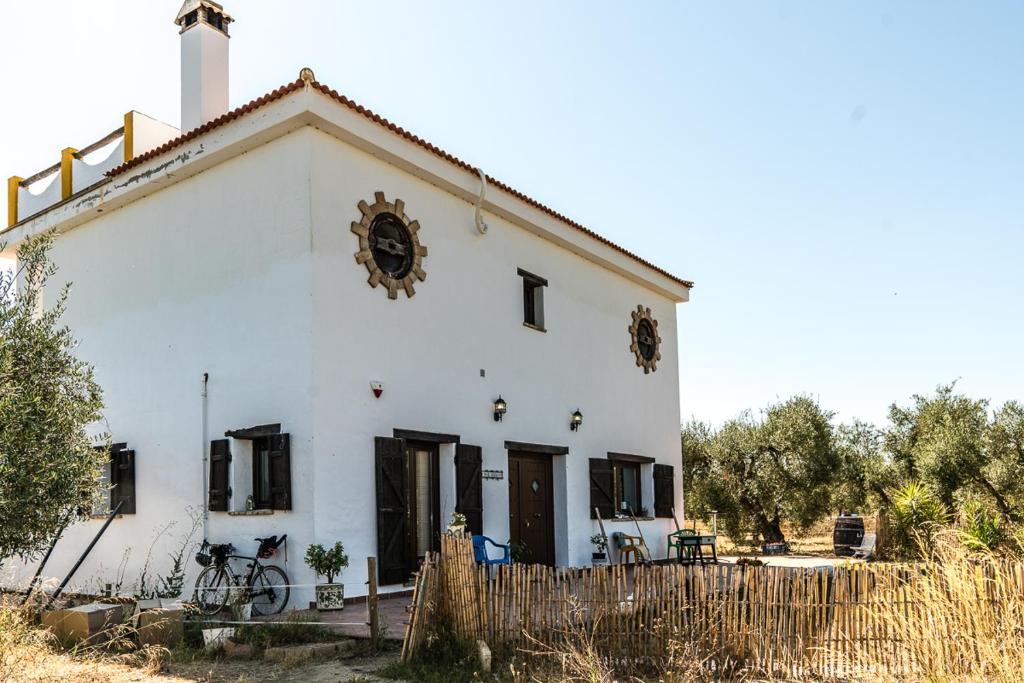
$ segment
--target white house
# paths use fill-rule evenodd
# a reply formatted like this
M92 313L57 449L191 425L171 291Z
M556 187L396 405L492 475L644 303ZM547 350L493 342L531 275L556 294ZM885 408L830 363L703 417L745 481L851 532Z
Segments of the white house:
M84 150L63 150L61 163L34 177L9 181L8 256L26 236L51 228L60 233L51 256L60 269L53 285L74 282L66 320L105 393L105 425L114 442L111 499L127 501L71 584L83 588L111 581L127 551L126 578L138 575L157 528L199 510L206 538L252 551L254 537L288 533L287 551L278 559L296 585L291 604L304 604L316 579L301 559L309 543L343 541L353 563L341 578L352 596L364 592L367 556L377 556L382 585L403 585L456 510L464 511L474 532L524 545L534 561L563 565L589 564L598 507L608 531L637 532L632 522L614 517L625 505L633 508L655 557L662 557L681 494L676 304L687 301L691 283L667 273L321 84L307 68L296 81L228 112L227 65L230 16L210 0L187 0L178 17L182 51L182 131L130 112L123 127ZM67 531L46 568L47 576L63 577L102 523L101 516ZM154 546L152 568L164 572L179 529Z

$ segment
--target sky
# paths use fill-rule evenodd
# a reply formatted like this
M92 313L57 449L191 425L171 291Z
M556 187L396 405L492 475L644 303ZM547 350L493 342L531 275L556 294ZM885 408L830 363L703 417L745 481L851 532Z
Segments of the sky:
M889 405L955 380L965 393L994 400L1024 399L1024 39L1024 2L634 2L362 2L223 0L236 21L231 28L231 105L238 106L296 78L301 66L314 68L317 79L695 285L689 302L678 307L681 416L717 423L797 394L812 395L841 422L856 418L883 423ZM120 126L123 112L136 109L177 126L179 114L178 0L116 0L3 2L0 24L0 174L27 176L58 161L61 147L82 147Z

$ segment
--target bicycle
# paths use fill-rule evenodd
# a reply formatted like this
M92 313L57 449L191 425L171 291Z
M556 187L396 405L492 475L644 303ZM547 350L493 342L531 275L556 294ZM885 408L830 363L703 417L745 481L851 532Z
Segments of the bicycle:
M194 558L203 568L196 580L194 590L194 601L202 614L209 616L216 615L226 606L231 595L231 588L245 585L251 603L254 616L269 616L282 612L287 604L290 593L290 581L286 573L278 566L260 563L260 559L267 559L275 556L278 548L288 538L286 533L278 539L276 535L270 537L253 539L260 543L255 557L235 555L233 544L210 544L206 539ZM244 575L236 572L229 563L230 559L251 560L246 566L248 573Z

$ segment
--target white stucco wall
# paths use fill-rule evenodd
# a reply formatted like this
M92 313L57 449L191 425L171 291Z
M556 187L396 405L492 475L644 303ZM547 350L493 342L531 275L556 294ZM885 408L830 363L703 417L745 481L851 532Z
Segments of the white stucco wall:
M209 439L222 437L225 430L278 421L292 436L294 511L269 518L235 518L219 512L210 515L209 536L212 541L231 541L247 552L255 549L252 537L287 531L302 548L310 542L309 525L288 520L311 515L312 442L310 412L310 290L307 158L301 134L278 140L101 217L58 238L51 256L60 269L52 284L74 283L65 319L79 341L78 355L94 364L106 405L104 429L136 451L137 514L116 518L71 585L86 590L114 581L125 550L130 552L124 569L125 591L136 580L157 530L173 519L180 522L152 551L153 569L165 572L179 535L189 526L186 508L199 509L203 502L203 458ZM46 568L46 575L60 580L103 522L97 520L77 525L66 533ZM208 435L203 433L202 374L209 373L207 412ZM292 551L288 558L288 570L302 559ZM189 583L199 567L189 558Z
M374 480L373 436L391 436L395 428L454 434L483 449L484 468L505 471L505 480L484 480L484 533L503 543L509 538L506 440L569 447L569 455L554 457L556 557L560 564L590 563L590 535L598 529L589 514L589 459L611 451L646 455L679 469L679 409L675 303L490 214L489 233L481 237L474 228L472 206L411 175L318 131L312 157L314 430L318 451L316 486L317 537L344 539L353 557L376 553L376 514L365 493ZM362 198L372 203L376 191L404 200L407 214L421 223L420 240L430 250L424 261L427 280L416 284L416 296L388 300L384 290L367 285L367 270L354 262L359 240L349 229ZM645 375L630 350L630 313L640 304L650 307L659 323L663 356L656 372ZM522 326L522 283L517 267L549 280L544 296L546 333ZM672 520L641 522L655 556L664 556L663 538ZM492 401L501 393L510 407L502 423L492 421ZM652 509L653 482L650 465L645 468L644 505ZM569 430L570 414L579 407L585 423L577 433ZM634 525L610 522L606 531L636 532ZM383 381L383 397L374 399L368 382ZM365 580L363 567L355 564L348 580Z
M200 173L91 220L61 236L53 253L61 281L75 282L66 320L81 342L80 355L94 364L105 393L107 430L136 450L138 513L117 518L72 585L89 589L111 581L127 547L126 591L136 578L156 530L173 518L183 521L152 550L153 567L160 573L186 524L185 509L202 507L204 452L226 430L279 421L292 440L293 511L249 517L210 512L207 537L251 552L254 536L288 533L288 556L280 560L297 585L291 605L304 605L316 579L301 561L308 543L343 541L353 562L341 577L350 596L365 592L365 557L377 553L373 436L391 436L394 428L458 434L463 442L483 447L484 468L503 470L504 480L484 480L484 532L502 543L508 538L507 440L566 446L570 453L554 458L556 558L562 564L588 564L596 524L589 517L588 459L615 451L649 456L674 466L679 487L679 404L675 302L490 213L488 235L476 234L471 204L326 133L307 125ZM349 225L360 217L356 204L379 190L404 200L407 214L420 221L427 276L412 299L387 300L385 290L368 286L366 269L353 260L359 244ZM650 307L660 324L662 358L656 372L645 376L629 349L630 314L639 304ZM544 333L522 326L522 284L517 267L547 278ZM47 568L47 575L61 578L102 522L92 521L69 530ZM248 442L233 443L234 510L244 507ZM442 448L442 519L454 507L452 446ZM640 522L656 557L662 557L671 519ZM500 393L510 408L501 424L492 420L492 401ZM643 504L653 508L652 468L644 466ZM579 407L586 419L580 432L569 431L569 415ZM636 532L632 524L610 521L606 530ZM201 392L203 373L209 373L205 423ZM383 398L374 399L368 382L384 382ZM198 568L189 560L189 586Z

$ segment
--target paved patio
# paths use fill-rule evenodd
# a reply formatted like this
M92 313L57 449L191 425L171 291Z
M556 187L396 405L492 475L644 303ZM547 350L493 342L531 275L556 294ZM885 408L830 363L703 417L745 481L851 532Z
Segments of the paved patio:
M319 612L319 621L326 625L339 624L331 629L348 637L365 639L370 637L368 608L366 603L347 604L343 610L337 611ZM408 615L407 608L412 597L408 595L399 595L392 597L381 594L378 604L378 613L380 621L385 628L385 640L403 641Z

